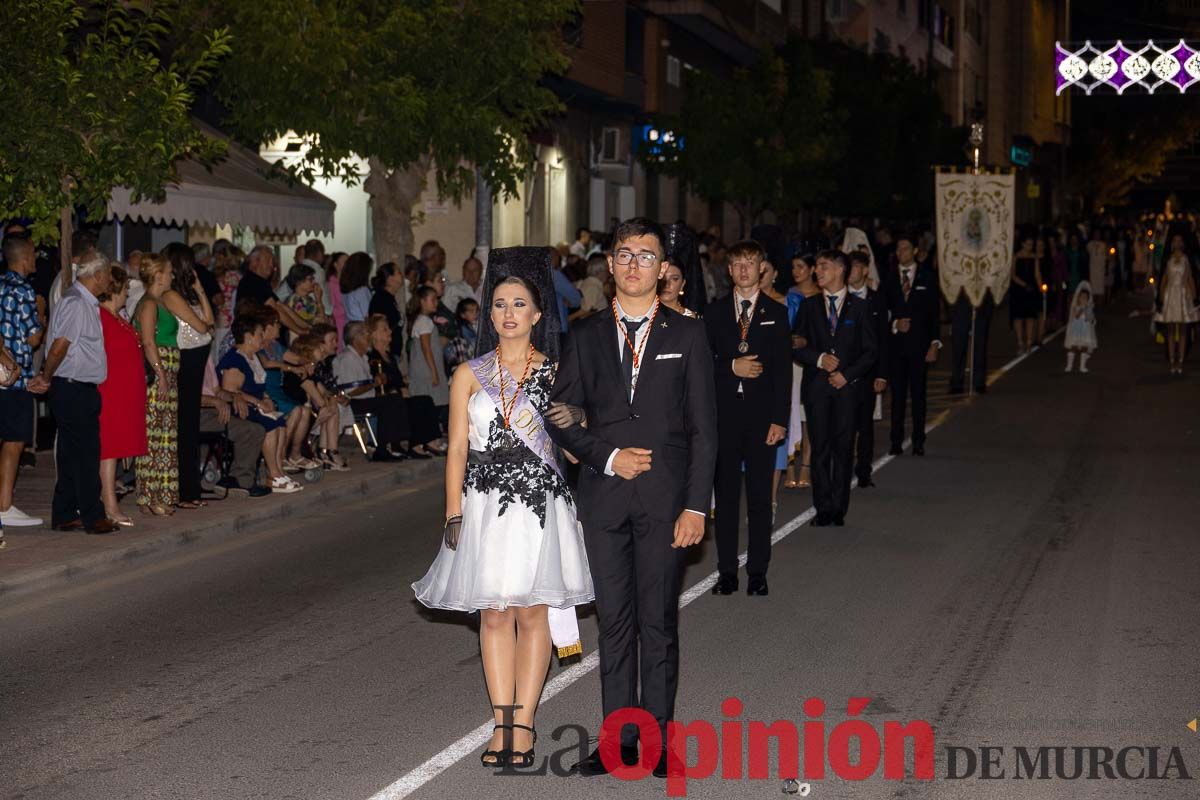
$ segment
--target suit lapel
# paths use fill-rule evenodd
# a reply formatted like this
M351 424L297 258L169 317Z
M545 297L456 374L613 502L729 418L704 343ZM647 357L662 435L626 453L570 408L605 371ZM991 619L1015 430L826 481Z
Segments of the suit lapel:
M670 333L671 327L671 322L675 317L674 312L660 304L658 313L651 325L646 342L638 377L638 386L635 392L635 399L656 371L655 362L658 354L663 352L663 346Z
M615 386L624 387L624 379L621 367L617 338L619 332L615 327L611 311L606 313L606 323L594 326L592 335L600 339L595 345L598 349L600 364L598 369L608 371L607 382ZM626 396L622 390L618 390L619 395Z

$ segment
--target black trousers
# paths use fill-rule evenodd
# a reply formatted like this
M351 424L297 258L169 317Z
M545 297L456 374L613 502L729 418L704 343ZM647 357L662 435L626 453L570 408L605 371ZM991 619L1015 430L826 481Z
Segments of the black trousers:
M861 397L855 407L853 432L855 457L854 475L861 480L869 479L873 473L874 439L874 422L873 415L877 396L873 390L873 379L864 379L860 389Z
M951 390L961 391L965 388L971 323L971 304L964 296L960 296L952 309L952 372L950 384ZM982 304L976 312L974 344L974 360L972 382L973 387L976 391L986 388L988 371L987 366L988 338L995 304L989 292L985 297Z
M742 486L744 481L747 498L748 535L747 575L765 577L770 559L772 524L771 491L777 446L765 445L766 433L761 419L718 420L718 450L715 480L716 510L716 540L719 572L723 576L736 576L737 568Z
M824 377L818 377L804 389L804 403L811 446L810 468L812 477L814 505L818 515L835 518L844 517L848 510L853 456L852 435L860 390L857 385L849 385L840 390L834 389Z
M74 382L61 378L53 378L50 396L50 405L58 430L55 452L57 475L52 502L51 526L58 526L79 519L88 529L107 517L101 499L99 418L101 398L96 384Z
M179 497L181 502L195 502L202 498L199 445L201 401L204 373L211 345L199 347L180 350L180 367L178 375L178 449Z
M380 445L392 445L394 449L399 449L410 438L410 429L406 402L400 395L395 394L366 398L356 398L351 400L351 407L355 414L371 413L375 415L377 436Z
M411 430L410 440L413 445L420 445L427 444L436 440L442 435L436 408L431 397L427 395L407 397L406 402L407 412Z
M902 351L892 356L892 367L889 381L891 392L891 423L890 438L892 447L900 447L904 439L905 429L906 405L911 394L912 404L912 442L915 447L925 444L925 431L928 365L924 358L924 353L911 355Z
M626 493L635 498L626 507L627 513L619 516L583 514L585 545L593 578L599 627L599 653L603 711L605 716L626 707L640 707L657 719L665 746L666 724L673 719L678 679L678 603L685 550L672 548L674 522L651 518L633 492ZM638 741L637 728L627 726L621 733L622 745L633 746ZM640 704L638 693L640 675Z

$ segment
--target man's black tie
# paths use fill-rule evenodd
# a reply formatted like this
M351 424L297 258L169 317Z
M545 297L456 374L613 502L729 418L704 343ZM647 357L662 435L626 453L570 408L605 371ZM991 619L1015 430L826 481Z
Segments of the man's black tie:
M633 389L633 354L630 350L630 342L634 348L637 343L637 332L645 321L644 319L634 320L627 318L622 318L625 326L629 340L624 350L622 358L622 370L624 376L627 396L631 396Z
M751 305L751 301L744 298L741 302L741 317L743 324L748 320Z
M837 299L836 295L829 295L829 313L828 317L829 329L831 335L835 334L838 320L837 311Z

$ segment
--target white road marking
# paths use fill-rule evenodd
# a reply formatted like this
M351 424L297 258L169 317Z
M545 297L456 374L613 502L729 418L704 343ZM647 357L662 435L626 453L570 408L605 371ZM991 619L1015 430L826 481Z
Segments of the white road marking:
M368 799L371 800L402 800L465 757L473 754L491 739L494 721L490 719ZM578 663L560 673L546 684L540 703L545 703L596 668L600 662L598 652L593 651ZM682 609L709 591L716 582L719 573L714 571L681 594L678 606ZM810 521L816 514L815 508L811 507L778 528L772 535L772 544L777 543ZM1021 363L1041 347L1020 355L999 368L989 379L989 384ZM885 455L873 462L873 470L879 470L895 459L893 455ZM925 427L927 434L940 426L948 415L944 413ZM1060 329L1045 338L1040 346L1047 344L1064 330ZM742 552L739 557L739 566L744 566L747 560L747 552ZM902 445L906 449L912 445L910 438Z

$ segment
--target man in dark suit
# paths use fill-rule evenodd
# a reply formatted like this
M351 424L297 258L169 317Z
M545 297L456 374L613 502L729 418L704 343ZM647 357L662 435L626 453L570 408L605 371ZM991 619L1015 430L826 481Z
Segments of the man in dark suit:
M856 410L854 431L855 447L855 464L854 473L860 488L875 486L872 478L874 451L874 412L877 396L886 389L887 383L881 366L887 363L887 348L889 329L889 317L886 302L880 292L869 288L868 281L871 259L867 252L855 251L848 255L850 265L849 292L868 304L876 334L877 352L875 364L861 382L859 403Z
M734 244L728 251L728 269L735 291L711 303L704 312L704 320L713 353L719 439L716 478L716 535L719 577L712 593L728 596L738 589L737 566L741 492L744 475L747 500L748 533L747 594L762 596L769 594L765 576L770 558L773 515L771 491L777 446L785 438L789 420L792 377L791 346L786 307L759 291L764 255L762 247L752 239Z
M656 718L666 743L665 726L673 718L678 668L677 609L685 550L703 539L716 457L717 432L711 356L702 322L671 311L657 301L657 282L665 271L662 232L656 223L637 217L616 227L609 263L617 288L612 313L593 314L571 329L558 370L552 401L582 408L587 425L547 426L552 439L581 462L578 505L596 595L603 708L606 717L619 709L639 706ZM620 735L620 757L628 764L638 759L636 727L626 726ZM605 764L599 747L576 767L582 775L606 774L615 763ZM641 755L659 777L666 776L666 751Z
M853 455L851 442L855 410L861 398L861 386L875 365L877 348L875 322L867 302L851 294L846 284L848 261L841 251L827 250L818 254L816 267L817 281L823 293L800 305L794 330L799 344L792 356L805 366L802 392L812 448L811 465L816 516L814 526L843 525L848 508Z
M939 290L937 276L931 268L917 263L915 244L911 235L905 234L898 237L896 243L896 264L881 275L881 283L891 316L891 323L888 347L890 364L888 370L892 396L891 407L890 454L900 456L905 433L906 404L911 394L912 408L912 454L924 456L927 380L928 368L937 358L942 344L939 338L940 311Z

